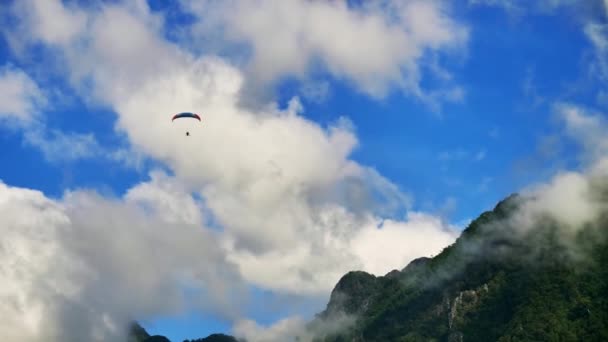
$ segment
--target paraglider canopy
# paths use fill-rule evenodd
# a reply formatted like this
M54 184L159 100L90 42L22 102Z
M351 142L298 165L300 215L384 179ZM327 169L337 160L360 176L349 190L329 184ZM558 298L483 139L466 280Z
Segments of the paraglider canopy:
M173 121L180 118L191 118L201 121L201 119L199 115L195 113L187 112L184 112L176 114L172 117L172 121ZM190 136L190 132L188 130L186 133L186 136Z
M184 113L175 114L172 119L172 121L178 118L194 118L200 121L201 121L201 119L199 115L194 113L186 112L182 112Z

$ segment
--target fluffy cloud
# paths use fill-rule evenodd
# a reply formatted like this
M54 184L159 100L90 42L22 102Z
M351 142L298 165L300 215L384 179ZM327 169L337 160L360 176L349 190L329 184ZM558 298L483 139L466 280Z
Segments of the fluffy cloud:
M394 269L400 269L414 259L423 255L427 256L437 254L445 247L453 243L457 235L458 227L446 225L439 218L421 213L410 213L405 221L384 220L380 223L380 227L370 224L357 233L352 243L352 250L362 258L364 264L362 268L375 275L383 275Z
M0 280L3 285L0 291L0 311L6 319L0 324L0 338L13 341L95 341L118 340L124 332L124 324L134 317L142 318L150 315L174 312L186 305L181 291L184 286L198 288L205 301L189 298L187 302L228 315L235 315L237 302L229 296L239 295L239 277L234 267L224 260L224 254L217 246L213 234L192 221L190 207L150 209L166 200L188 204L186 199L180 198L172 190L172 185L157 178L151 182L133 189L126 199L108 200L87 191L69 192L59 201L48 199L38 191L10 187L0 182L0 204L2 241L0 245Z
M241 277L250 284L290 294L326 295L342 274L355 268L382 274L405 265L414 257L433 254L456 238L452 228L429 216L414 214L402 220L394 215L410 206L410 198L376 171L349 159L358 142L351 124L346 118L324 128L302 117L303 108L296 97L284 109L271 102L254 110L239 105L247 74L222 59L211 56L196 56L162 37L162 19L150 13L144 2L99 5L94 12L56 2L50 5L34 1L15 1L12 10L20 22L8 35L25 44L20 47L22 55L27 55L29 43L42 43L57 63L46 67L65 77L81 96L116 110L116 130L126 135L134 151L164 163L174 176L153 172L150 181L132 188L122 199L108 199L83 191L70 193L58 202L50 201L65 220L62 230L48 239L57 246L66 262L78 261L86 271L66 265L67 281L77 291L69 299L76 307L53 301L40 303L41 310L58 310L68 316L64 321L48 323L65 332L64 324L80 324L82 331L61 339L92 340L93 322L109 322L109 328L132 317L167 313L180 302L180 285L197 288L217 300L215 309L233 315L230 283L239 283ZM369 61L348 46L336 50L316 33L309 38L325 56L336 72L348 74L358 69L364 74L349 76L367 84L371 74L387 75L398 67L384 64L412 63L425 47L439 48L450 42L454 31L448 19L439 13L437 3L427 4L417 1L400 8L399 15L411 18L416 7L424 18L447 23L438 26L426 21L398 21L407 27L407 33L397 33L377 15L358 14L337 5L301 8L312 16L335 15L344 22L344 30L368 27L359 34L372 40L385 31L405 47L394 47L388 42L377 42L387 53L398 48L399 61ZM180 110L202 113L203 122L185 119L171 122L171 115ZM55 26L45 16L75 18L72 24ZM212 231L203 228L206 221L215 226ZM113 329L102 328L103 340ZM378 51L363 53L373 60ZM201 194L202 201L195 201L191 193ZM21 193L21 189L5 188L7 192ZM20 284L12 274L9 281ZM313 5L289 2L298 6Z
M592 180L582 173L574 172L562 172L555 176L549 183L536 186L529 190L529 196L534 199L529 201L523 212L529 219L539 218L546 215L549 216L573 230L577 230L585 224L594 222L598 217L601 211L602 207L599 202L596 202L593 195Z
M422 88L421 83L426 54L463 50L469 31L464 25L450 18L447 5L439 1L391 1L368 3L354 7L345 1L306 1L302 0L274 1L263 0L259 1L183 1L184 6L201 18L195 26L194 36L207 42L219 35L223 39L221 45L231 44L242 45L249 48L251 52L248 62L248 80L257 86L273 82L285 76L293 76L305 79L308 73L321 68L337 78L352 82L359 90L375 97L384 97L392 87L397 87L427 102L438 102L436 90ZM455 85L446 83L440 93L462 92ZM431 73L439 69L429 66Z
M77 43L49 41L33 32L31 38L60 48L69 66L67 70L73 80L86 79L93 81L91 91L99 100L114 107L119 115L117 128L126 133L135 147L150 156L167 163L180 179L184 179L191 189L202 193L215 219L228 232L235 248L258 255L271 252L293 250L302 241L326 234L339 234L330 231L350 228L326 226L322 217L335 215L333 207L340 213L344 208L361 211L384 198L385 206L375 208L377 212L406 205L407 199L395 186L374 171L349 160L348 156L358 143L348 121L342 121L325 129L299 116L303 109L297 99L292 100L288 108L280 109L271 104L259 112L238 107L239 93L244 81L242 73L222 60L211 57L196 58L181 51L178 47L163 40L154 32L154 17L144 10L107 5L98 15L89 17L90 30L78 33L90 43L84 47ZM203 113L203 125L195 121L181 120L174 123L169 120L171 114L182 109ZM121 44L123 31L134 32L129 43ZM33 12L40 11L35 3L30 3ZM191 130L191 137L184 138L185 129ZM156 59L143 58L152 51ZM96 66L88 70L83 65Z
M563 170L558 172L547 182L533 185L523 189L522 193L526 201L516 217L516 226L525 232L534 226L538 221L550 218L559 224L563 244L571 243L573 236L585 226L597 222L605 212L608 207L604 195L608 178L608 140L603 132L608 129L608 125L601 114L570 103L558 103L554 108L557 116L563 124L564 135L578 144L584 157L580 169L575 171Z
M106 199L93 192L83 191L67 192L61 200L52 200L37 191L0 185L0 209L4 238L1 247L0 281L5 285L0 293L3 299L0 312L13 319L0 326L0 336L16 341L35 341L45 337L53 341L102 340L119 338L123 333L124 324L133 317L142 318L171 313L184 308L186 301L198 308L225 315L233 319L240 318L238 308L244 301L243 279L266 288L292 293L325 295L343 273L354 268L360 268L375 273L385 273L393 268L400 268L410 260L433 249L437 251L453 241L454 235L440 230L441 224L421 215L410 219L408 223L386 221L379 231L375 225L359 228L355 219L342 210L342 215L328 213L308 235L295 237L301 241L293 251L277 248L273 252L258 256L224 248L222 242L231 235L206 229L203 204L189 195L184 184L176 179L158 171L151 173L151 180L131 188L122 199ZM201 297L184 299L183 288L196 289ZM239 331L246 328L241 322L235 327ZM346 227L342 219L350 219L351 226Z

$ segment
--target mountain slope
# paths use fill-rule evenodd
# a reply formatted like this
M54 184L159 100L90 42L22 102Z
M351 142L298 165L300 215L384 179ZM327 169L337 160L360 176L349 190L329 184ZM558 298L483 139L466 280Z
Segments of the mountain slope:
M317 341L586 341L608 341L608 254L608 242L604 233L607 226L605 220L581 229L573 236L565 239L558 223L547 219L528 231L520 232L511 217L517 210L520 200L519 196L511 196L472 222L454 244L432 259L425 258L417 259L400 271L393 271L383 277L377 277L361 272L350 272L339 281L332 293L326 309L310 324L309 329L317 334ZM355 323L345 327L340 333L318 333L320 325L345 315L354 317Z

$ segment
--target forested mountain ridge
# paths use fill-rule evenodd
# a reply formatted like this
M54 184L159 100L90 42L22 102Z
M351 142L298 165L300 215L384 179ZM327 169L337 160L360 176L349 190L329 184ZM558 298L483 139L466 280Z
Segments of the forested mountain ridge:
M332 293L327 308L309 325L312 330L322 322L346 315L353 317L350 324L337 333L317 334L317 341L608 341L608 241L605 234L608 220L600 219L564 239L559 223L548 218L539 222L533 229L520 232L511 217L517 213L521 198L517 195L512 195L498 204L493 210L484 213L470 224L453 245L446 248L434 258L421 258L413 261L401 271L394 270L381 278L362 272L350 272L339 281Z

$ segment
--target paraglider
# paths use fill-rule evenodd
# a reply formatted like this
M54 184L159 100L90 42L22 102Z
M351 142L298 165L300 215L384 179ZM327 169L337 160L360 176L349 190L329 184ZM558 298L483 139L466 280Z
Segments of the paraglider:
M201 121L201 119L199 115L195 113L186 112L182 112L182 113L175 114L172 119L172 121L175 121L176 119L183 118L191 118ZM188 130L186 133L186 136L190 136L190 132Z

